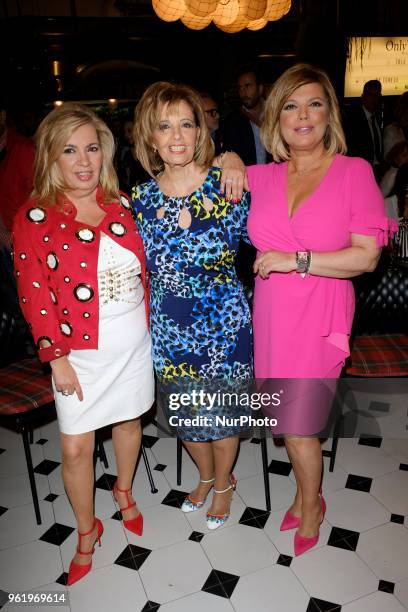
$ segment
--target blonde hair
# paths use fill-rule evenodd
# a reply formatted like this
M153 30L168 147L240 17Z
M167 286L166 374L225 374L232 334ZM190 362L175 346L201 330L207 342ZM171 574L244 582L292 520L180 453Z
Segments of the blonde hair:
M304 85L314 83L321 85L329 107L329 121L324 138L324 145L328 153L332 155L336 153L346 153L347 149L345 138L341 122L341 118L337 96L327 74L320 68L304 63L299 63L285 71L272 86L265 104L265 116L261 131L261 139L266 149L277 162L290 159L290 150L283 138L280 127L280 115L285 103L295 90Z
M153 132L158 126L161 110L165 104L172 108L183 101L191 108L196 124L200 129L200 131L193 158L199 167L204 169L211 165L214 154L214 145L207 127L200 97L194 89L182 84L173 84L166 82L157 82L148 87L135 109L134 136L136 155L144 169L153 177L164 170L164 163L153 146Z
M113 159L115 148L113 136L107 125L89 108L80 104L68 102L50 112L42 121L38 128L35 136L36 148L33 197L37 198L39 202L46 206L50 206L59 201L64 193L69 190L59 169L57 162L73 132L81 126L90 125L95 128L102 154L102 163L99 181L105 201L117 200L119 196L119 189L117 176L113 164Z

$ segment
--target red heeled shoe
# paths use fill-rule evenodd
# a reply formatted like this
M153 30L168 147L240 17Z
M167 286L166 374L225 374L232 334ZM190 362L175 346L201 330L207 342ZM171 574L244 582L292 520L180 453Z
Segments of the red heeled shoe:
M78 532L78 543L77 547L76 552L81 555L92 555L94 551L96 542L97 540L101 547L101 538L104 529L101 521L97 518L95 518L93 527L90 531L83 533ZM72 560L70 564L67 581L67 585L70 586L81 579L91 570L92 566L92 561L88 564L83 565L76 563ZM90 535L95 528L97 525L97 536L95 542L91 551L81 551L80 546L81 537L85 536Z
M284 531L289 530L300 527L301 518L294 515L288 510L285 514L280 526L280 531Z
M294 541L294 548L295 556L298 556L304 553L313 547L318 543L320 533L320 529L316 536L310 537L310 538L299 535L297 531L295 534ZM321 499L322 517L320 522L320 526L323 521L325 516L326 508L326 504L324 499L321 495Z
M131 508L136 506L136 502L130 502L129 497L129 492L132 489L123 490L119 489L116 481L113 488L114 498L119 508L122 513L127 510ZM135 518L127 520L123 519L123 523L126 528L133 533L139 536L143 535L143 516L141 512L139 512L138 516ZM117 492L124 493L126 494L127 506L121 509L117 498Z

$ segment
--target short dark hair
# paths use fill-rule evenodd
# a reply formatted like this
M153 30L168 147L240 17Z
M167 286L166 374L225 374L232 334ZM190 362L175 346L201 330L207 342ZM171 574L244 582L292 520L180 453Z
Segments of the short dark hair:
M258 65L257 64L253 64L247 63L249 64L243 64L239 66L236 72L236 81L238 81L241 76L245 74L252 73L255 75L256 80L258 84L262 84L263 82L262 76Z
M366 93L368 89L373 88L379 89L381 92L382 86L382 85L380 81L376 79L374 79L367 81L364 85L363 89L363 93Z

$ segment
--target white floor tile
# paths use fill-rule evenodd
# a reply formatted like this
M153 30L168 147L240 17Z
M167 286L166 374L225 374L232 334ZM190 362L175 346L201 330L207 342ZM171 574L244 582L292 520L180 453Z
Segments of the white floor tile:
M129 542L138 546L152 550L165 547L188 539L192 532L192 528L181 511L176 508L166 506L161 504L146 509L143 513L144 521L143 535L140 537L125 529L125 533Z
M153 494L149 482L148 477L146 472L137 472L133 484L132 490L133 496L137 503L139 509L147 508L161 503L171 489L163 473L154 470L153 474L154 482L158 492Z
M346 529L361 532L385 523L390 520L390 512L381 504L368 493L349 489L344 489L335 492L326 498L327 506L327 511L326 518L332 525Z
M406 610L396 598L391 594L379 591L355 601L342 607L342 612L403 612Z
M8 592L34 589L43 585L47 585L57 579L63 571L59 547L54 545L40 541L37 541L14 547L0 552L1 582L1 588Z
M8 511L0 517L0 550L5 549L37 540L41 536L55 523L52 505L48 502L40 502L40 508L42 524L37 526L33 503L22 506L19 506Z
M86 577L69 588L71 612L88 612L92 611L105 612L111 612L115 610L122 612L137 612L142 609L147 599L137 571L116 565L110 565L99 569L93 569Z
M408 463L408 442L406 438L397 439L393 439L385 438L382 443L381 448L386 452L390 454L400 462L404 463Z
M0 477L12 477L18 475L28 473L24 450L23 442L20 434L20 439L13 447L8 449L0 455ZM34 468L43 460L43 451L41 445L34 444L30 445L32 461ZM4 448L1 442L0 447Z
M158 463L169 465L176 464L177 458L176 446L176 442L175 438L159 438L157 442L152 446L151 450ZM186 451L183 450L183 463L186 456Z
M336 458L336 461L344 468L346 472L370 477L374 477L389 473L398 469L399 465L398 461L379 448L356 444L351 445L347 444L350 439L343 440L342 451Z
M188 492L194 489L197 485L199 478L199 472L197 467L187 453L183 452L181 479L181 484L177 485L177 471L176 464L168 465L163 473L171 488L181 490Z
M248 441L245 441L240 444L238 457L235 465L233 471L237 479L240 480L248 477L255 476L262 470L261 455L261 446L258 444L253 444Z
M201 591L163 605L160 608L160 612L209 612L210 609L213 612L232 612L234 609L228 599L205 592Z
M294 483L287 477L270 474L269 476L271 499L271 510L274 511L291 505L293 501L296 490ZM263 475L259 475L244 479L238 482L238 486L237 491L241 497L248 506L261 509L265 509L265 493Z
M9 508L28 504L32 502L32 497L28 474L28 473L10 477L4 477L0 478L0 505ZM47 476L39 474L35 474L35 479L38 497L40 501L50 493L49 484Z
M361 534L359 540L356 552L370 567L377 575L380 579L395 582L408 577L408 531L401 525L393 523L389 523Z
M393 513L407 515L408 513L408 471L397 470L398 471L374 479L371 488L370 493Z
M241 577L231 597L231 601L236 612L247 612L251 610L258 612L270 612L274 610L281 612L303 612L306 610L310 597L289 568L278 565L275 565Z
M405 607L408 611L408 579L404 579L396 584L394 593L397 598Z
M339 604L344 604L377 590L378 586L378 579L372 571L353 552L330 546L325 546L318 549L314 549L292 560L291 568L311 596Z
M212 565L215 569L241 576L276 563L279 554L266 535L263 530L239 524L223 530L219 529L212 533L206 535L201 542L202 546Z
M160 603L164 603L200 591L212 569L200 545L191 541L187 541L153 551L140 568L139 572L143 585L150 600Z

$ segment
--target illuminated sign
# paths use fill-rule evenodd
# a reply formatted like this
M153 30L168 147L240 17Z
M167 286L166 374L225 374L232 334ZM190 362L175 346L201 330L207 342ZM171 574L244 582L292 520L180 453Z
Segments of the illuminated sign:
M345 79L345 97L354 97L361 96L364 83L373 79L379 80L382 84L382 95L399 95L408 90L408 37L354 37L349 39L349 53L346 66Z

